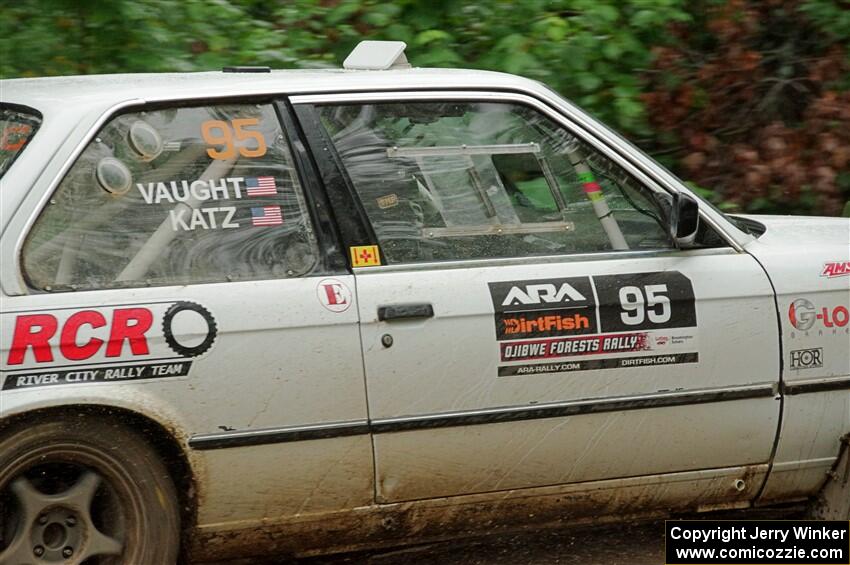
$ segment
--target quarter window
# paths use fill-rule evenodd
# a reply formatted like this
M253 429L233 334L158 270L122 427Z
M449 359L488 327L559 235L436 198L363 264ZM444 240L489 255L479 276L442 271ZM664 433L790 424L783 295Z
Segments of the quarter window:
M201 107L184 107L121 115L112 120L87 147L59 186L25 243L22 264L32 286L47 290L99 289L128 286L180 284L293 277L309 273L317 260L317 246L292 158L272 105L236 104Z
M388 263L534 256L630 249L671 248L654 195L621 168L545 116L525 106L504 103L453 101L332 105L316 108L371 222Z

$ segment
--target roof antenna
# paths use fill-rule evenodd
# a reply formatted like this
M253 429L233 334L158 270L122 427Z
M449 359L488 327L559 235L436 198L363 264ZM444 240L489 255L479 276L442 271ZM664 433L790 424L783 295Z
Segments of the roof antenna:
M411 67L405 55L406 43L401 41L376 41L366 40L359 43L344 60L343 65L344 69L373 70L406 69Z

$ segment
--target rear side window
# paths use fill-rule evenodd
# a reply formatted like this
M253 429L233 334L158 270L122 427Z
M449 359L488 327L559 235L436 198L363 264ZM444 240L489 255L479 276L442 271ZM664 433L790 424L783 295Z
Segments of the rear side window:
M326 105L315 107L372 224L386 261L391 264L431 261L522 257L632 249L660 249L672 247L653 194L616 164L534 109L519 104L459 101Z
M72 290L298 277L311 272L319 253L292 158L272 105L238 104L200 107L184 107L121 115L113 119L90 143L59 186L26 240L23 252L23 268L31 286L46 290Z
M0 106L0 178L2 178L15 160L24 150L27 144L35 134L41 123L41 117L34 112L20 108L8 106Z

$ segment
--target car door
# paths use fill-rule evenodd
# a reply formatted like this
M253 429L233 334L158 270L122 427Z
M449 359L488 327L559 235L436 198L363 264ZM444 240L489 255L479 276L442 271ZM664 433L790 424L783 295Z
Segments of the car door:
M378 501L390 502L627 477L650 476L709 469L703 476L729 477L729 496L753 497L770 456L780 412L774 389L779 375L778 331L772 289L757 261L727 245L709 226L702 227L700 249L676 250L667 235L657 186L638 170L571 126L565 117L535 99L517 93L397 93L298 97L293 100L317 151L336 153L341 175L327 164L325 176L353 193L374 234L353 234L352 248L376 465Z
M91 140L49 198L23 243L21 266L27 292L4 299L2 319L2 406L5 412L54 404L99 404L126 408L166 423L189 446L199 492L198 524L221 524L370 504L373 499L372 445L365 430L366 408L354 282L346 267L315 184L316 179L296 172L297 144L288 141L273 101L183 102L132 110L113 117ZM343 421L355 432L328 439L327 425Z

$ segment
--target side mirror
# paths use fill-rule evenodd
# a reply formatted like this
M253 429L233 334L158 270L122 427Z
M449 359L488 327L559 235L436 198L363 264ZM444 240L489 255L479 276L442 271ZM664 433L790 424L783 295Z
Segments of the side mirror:
M699 209L698 202L688 194L680 193L672 195L665 193L655 195L655 199L661 210L667 223L670 236L678 248L687 248L693 246L699 226Z
M699 225L699 210L698 203L694 198L687 194L683 193L679 193L674 196L674 216L671 223L671 234L678 247L685 248L692 246L696 238Z

